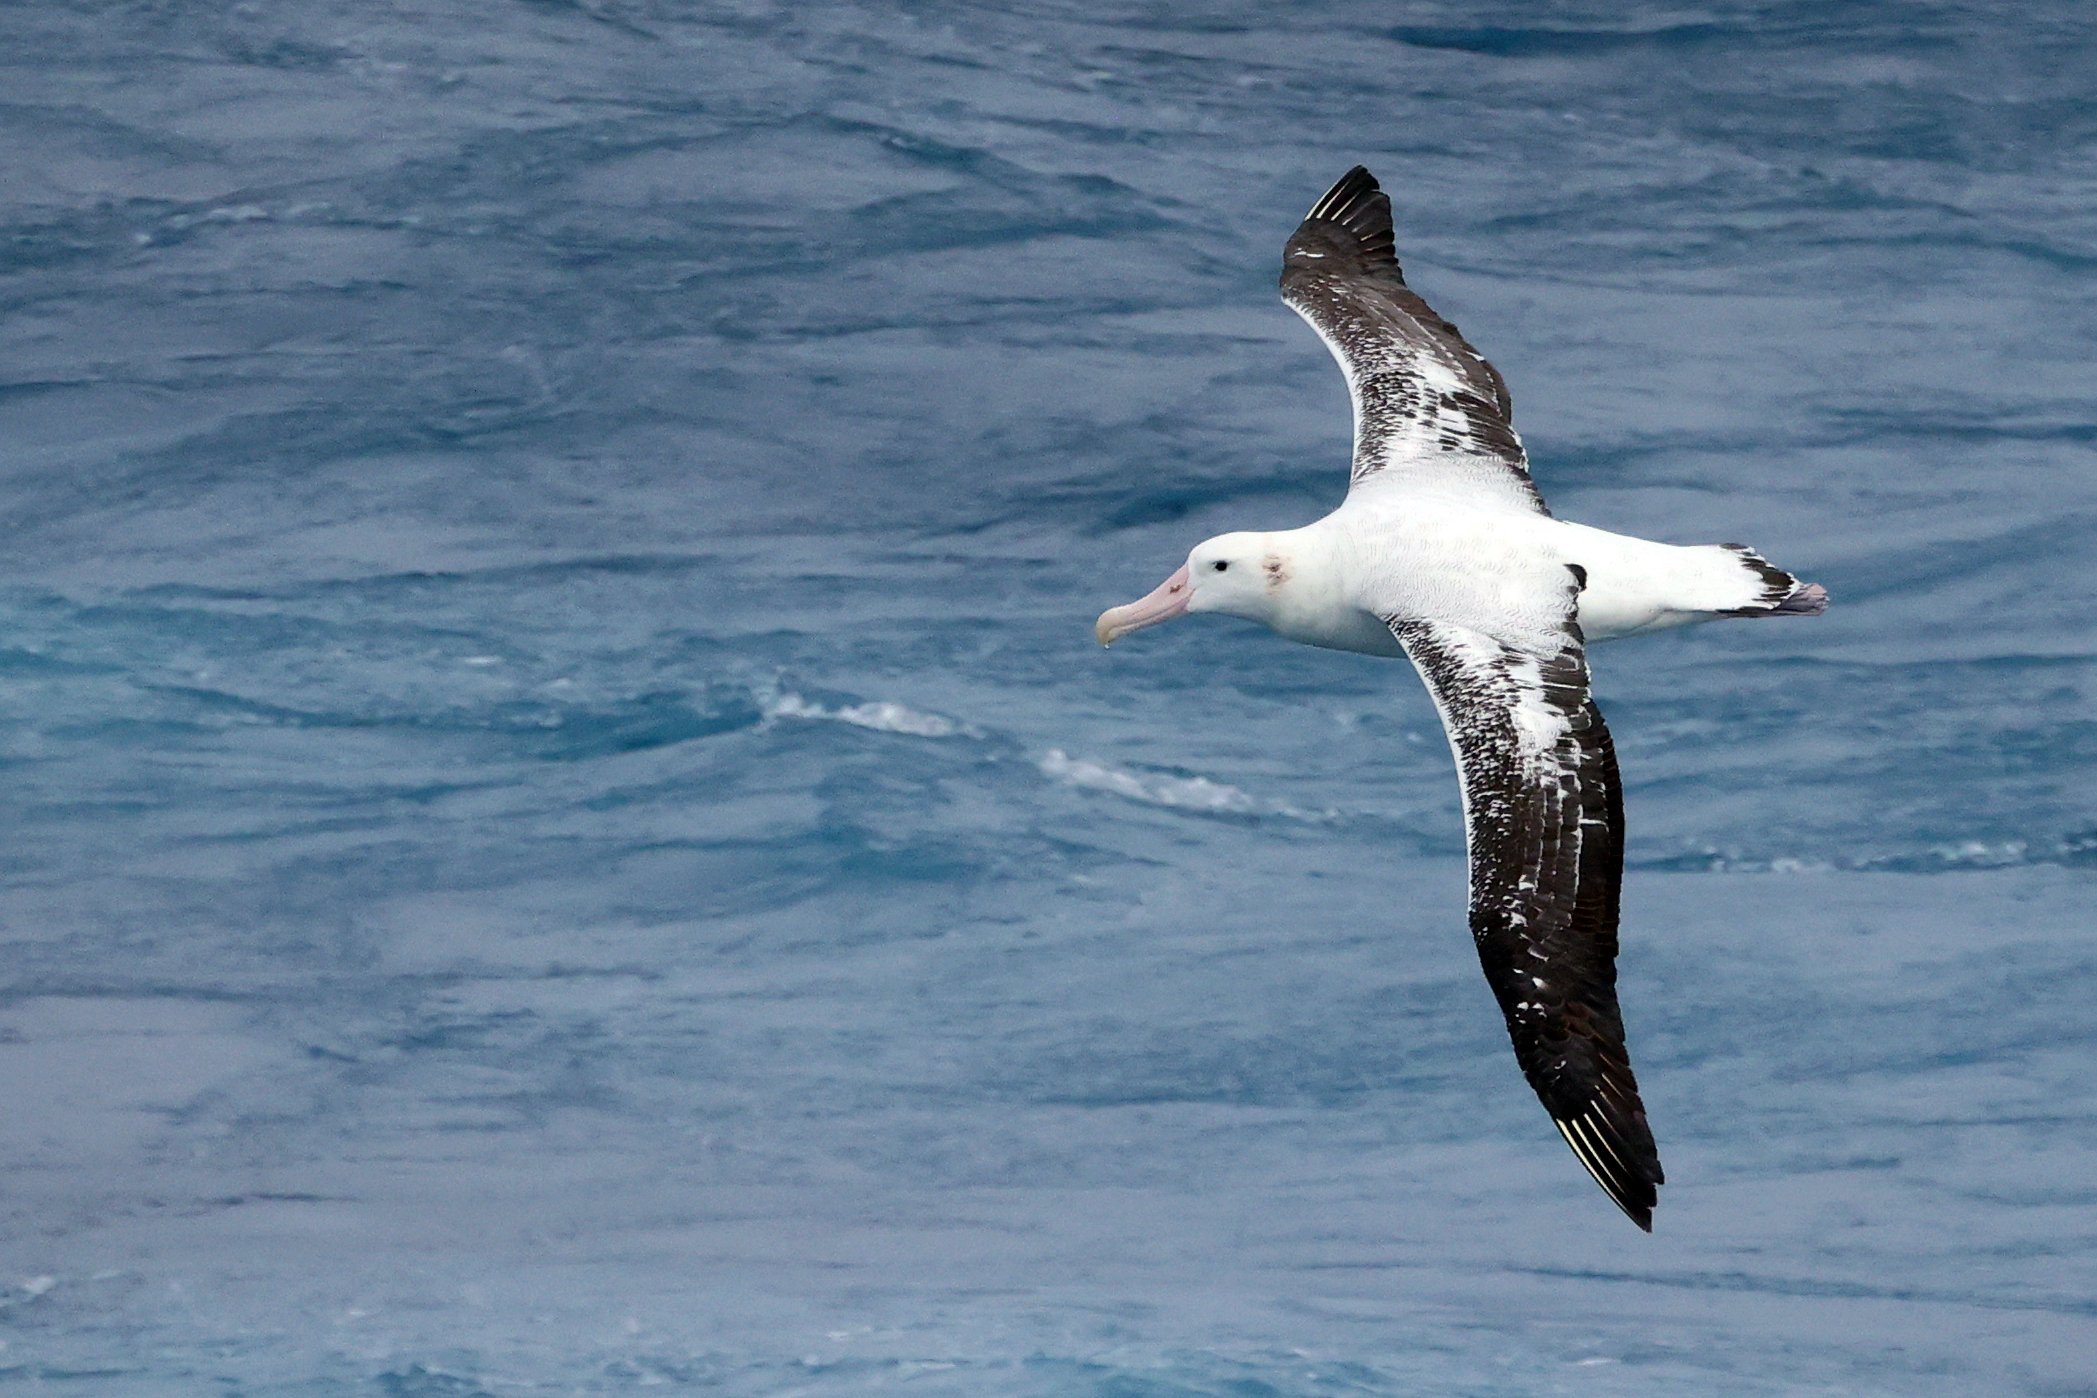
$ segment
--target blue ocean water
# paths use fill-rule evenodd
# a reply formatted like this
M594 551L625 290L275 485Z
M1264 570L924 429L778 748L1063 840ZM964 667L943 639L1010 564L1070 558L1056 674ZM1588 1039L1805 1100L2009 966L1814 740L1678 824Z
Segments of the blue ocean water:
M0 822L0 1378L34 1393L97 1395L915 1394L1057 1398L2097 1394L2097 953L2087 912L2097 867L2096 25L2077 3L1400 4L511 0L33 3L1 11L0 365ZM1719 625L1598 648L1593 666L1630 786L1622 997L1670 1181L1646 1238L1585 1179L1521 1083L1464 933L1457 795L1434 715L1408 669L1202 618L1096 648L1095 612L1147 590L1207 533L1303 523L1338 501L1348 445L1345 392L1322 347L1273 295L1280 243L1324 185L1359 160L1390 188L1409 278L1506 373L1540 484L1561 516L1680 542L1744 539L1834 593L1824 619Z

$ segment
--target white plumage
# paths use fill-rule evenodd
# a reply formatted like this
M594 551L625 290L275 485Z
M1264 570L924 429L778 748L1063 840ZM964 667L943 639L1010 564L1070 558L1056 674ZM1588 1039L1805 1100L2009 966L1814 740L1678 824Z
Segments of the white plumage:
M1185 564L1146 598L1102 613L1095 630L1102 643L1185 612L1217 611L1258 621L1303 644L1413 660L1442 716L1459 768L1470 857L1472 930L1524 1072L1581 1162L1632 1220L1647 1230L1662 1173L1625 1048L1614 987L1622 834L1621 786L1607 730L1589 695L1584 643L1725 616L1818 614L1827 596L1737 544L1675 546L1553 519L1531 481L1504 385L1494 368L1405 284L1394 254L1388 199L1358 166L1315 205L1285 247L1282 292L1340 362L1355 409L1355 449L1348 496L1330 515L1298 529L1223 534L1196 545Z

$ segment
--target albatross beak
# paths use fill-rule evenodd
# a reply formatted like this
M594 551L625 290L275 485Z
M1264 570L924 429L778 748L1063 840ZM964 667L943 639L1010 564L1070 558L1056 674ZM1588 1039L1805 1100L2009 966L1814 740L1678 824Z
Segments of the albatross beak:
M1095 625L1095 634L1101 645L1106 646L1129 632L1167 620L1185 612L1191 592L1189 570L1184 564L1154 590L1138 601L1109 609L1101 614Z

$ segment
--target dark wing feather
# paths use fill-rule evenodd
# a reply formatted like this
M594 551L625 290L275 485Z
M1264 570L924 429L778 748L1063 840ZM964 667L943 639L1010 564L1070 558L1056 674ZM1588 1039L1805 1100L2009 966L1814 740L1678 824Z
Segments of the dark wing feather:
M1520 1067L1576 1155L1623 1212L1648 1232L1662 1173L1626 1049L1614 984L1623 822L1619 776L1609 735L1592 700L1578 633L1568 624L1565 648L1555 655L1533 656L1468 628L1389 618L1391 629L1421 673L1439 709L1456 755L1466 815L1470 868L1470 921L1486 977L1503 1010Z
M1351 169L1313 208L1286 244L1280 284L1283 300L1312 326L1334 355L1348 382L1354 407L1355 443L1350 485L1378 476L1397 476L1432 490L1479 496L1548 514L1527 472L1525 453L1511 425L1510 398L1497 371L1405 284L1394 250L1389 200L1364 167Z

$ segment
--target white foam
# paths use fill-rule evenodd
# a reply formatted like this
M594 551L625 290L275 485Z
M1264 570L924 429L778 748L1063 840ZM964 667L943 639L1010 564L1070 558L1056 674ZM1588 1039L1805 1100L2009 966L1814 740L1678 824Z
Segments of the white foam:
M980 737L979 730L940 715L917 711L891 701L878 701L832 709L806 700L797 694L785 693L772 700L765 708L766 717L837 721L875 730L932 738L956 736Z
M1132 772L1087 759L1070 757L1060 749L1050 749L1037 760L1041 771L1049 777L1076 786L1106 791L1135 800L1171 807L1231 813L1255 813L1262 806L1241 789L1201 777L1183 778Z
M2010 867L2028 862L2029 847L2025 841L2013 840L1992 844L1984 841L1968 840L1957 844L1936 847L1930 852L1946 866L1984 868Z

